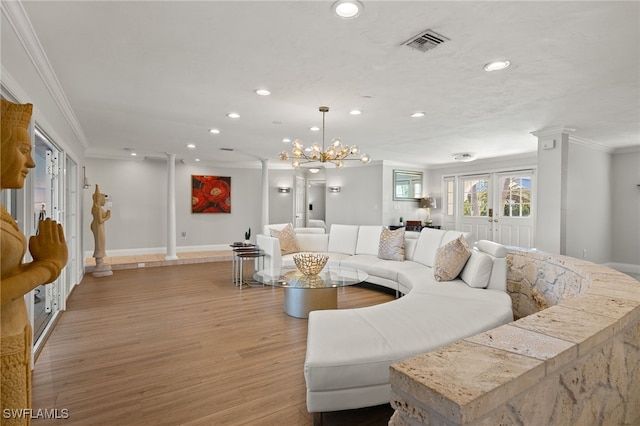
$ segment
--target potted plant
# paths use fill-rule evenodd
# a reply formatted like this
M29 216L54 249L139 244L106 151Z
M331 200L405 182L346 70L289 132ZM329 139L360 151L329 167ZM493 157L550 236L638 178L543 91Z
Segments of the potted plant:
M250 227L245 233L245 244L249 244L250 243L251 229Z
M400 225L403 226L404 224L404 222L403 217L400 217L399 220Z

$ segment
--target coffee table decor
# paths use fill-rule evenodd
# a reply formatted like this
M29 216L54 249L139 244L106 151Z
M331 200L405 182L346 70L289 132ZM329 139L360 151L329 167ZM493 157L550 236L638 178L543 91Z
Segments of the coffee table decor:
M306 275L301 271L292 267L280 268L276 270L266 269L256 272L253 277L257 281L265 285L284 288L284 312L292 317L301 318L308 318L310 312L314 310L331 309L337 309L338 288L354 285L368 280L368 274L361 270L336 263L327 262L317 275Z
M293 259L299 271L303 273L306 276L314 276L319 274L325 266L328 260L328 255L321 254L315 253L301 253L293 256Z

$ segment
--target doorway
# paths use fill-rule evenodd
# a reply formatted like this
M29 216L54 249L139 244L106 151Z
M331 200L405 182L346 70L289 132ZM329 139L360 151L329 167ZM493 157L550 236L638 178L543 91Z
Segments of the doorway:
M294 215L294 227L299 228L305 226L305 203L306 195L305 178L301 176L295 176L295 192Z
M307 227L325 227L326 221L325 217L326 205L326 184L325 180L308 180L307 207Z
M466 176L459 177L458 194L458 217L461 231L472 233L477 241L483 239L497 242L504 245L530 248L534 245L533 198L533 189L534 175L533 170L522 170Z
M60 174L61 166L61 153L43 132L36 128L33 158L36 165L32 172L34 178L33 191L33 220L31 224L31 236L36 234L39 221L48 218L63 223L64 217L61 211L62 201ZM33 303L33 321L34 347L38 346L48 326L61 308L61 296L65 275L64 273L52 283L38 286L32 291Z

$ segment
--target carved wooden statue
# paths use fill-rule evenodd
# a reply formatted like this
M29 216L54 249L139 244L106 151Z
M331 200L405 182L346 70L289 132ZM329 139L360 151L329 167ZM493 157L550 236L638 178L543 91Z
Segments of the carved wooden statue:
M91 212L93 219L90 226L94 236L95 247L93 255L96 262L96 266L92 274L95 277L99 277L112 275L112 273L110 265L104 263L104 258L106 255L106 242L105 227L104 222L111 218L111 211L103 208L106 203L106 195L100 192L98 184L96 187L93 197L93 204Z
M31 373L30 364L32 331L28 320L24 295L40 285L52 282L58 277L67 260L68 255L62 227L54 221L47 219L39 222L37 235L30 237L28 247L34 261L28 263L22 262L27 246L27 241L15 221L1 205L0 268L0 308L1 402L2 424L28 425L30 420L29 416L3 418L7 410L31 409ZM17 105L2 99L1 134L1 176L0 189L22 188L29 169L36 167L31 155L32 146L28 131L32 110L32 104Z

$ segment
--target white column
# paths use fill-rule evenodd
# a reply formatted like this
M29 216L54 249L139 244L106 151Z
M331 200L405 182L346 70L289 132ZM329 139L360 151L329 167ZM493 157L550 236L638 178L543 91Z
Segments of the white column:
M540 130L532 133L538 140L538 154L537 195L536 205L539 206L536 211L535 247L546 252L566 255L566 212L567 190L567 160L569 140L569 133L575 130L560 126Z
M265 226L269 224L269 180L268 165L269 159L261 159L262 167L262 209L261 224L261 228L259 233L261 233Z
M174 260L178 259L176 252L176 207L175 196L176 198L175 189L175 154L167 153L168 169L168 174L167 213L167 253L165 257L166 260Z

